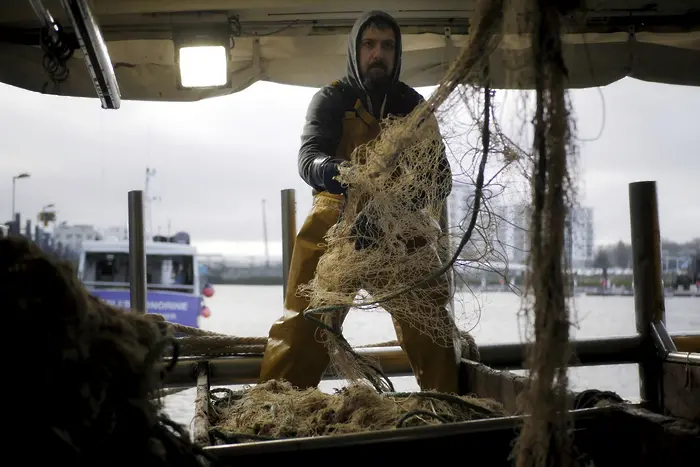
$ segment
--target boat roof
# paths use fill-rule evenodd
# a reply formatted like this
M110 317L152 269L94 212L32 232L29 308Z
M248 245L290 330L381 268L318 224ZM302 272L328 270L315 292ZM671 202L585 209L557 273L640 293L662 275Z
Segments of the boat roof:
M196 247L191 245L165 242L152 242L146 241L145 246L146 254L153 255L177 255L196 256ZM81 251L86 252L113 253L129 253L129 241L83 241Z
M113 64L123 100L174 101L192 101L239 92L259 80L299 86L319 87L335 80L345 73L347 35L354 21L365 10L375 9L387 11L398 19L404 35L404 51L401 80L414 87L437 85L444 74L448 63L466 43L474 24L476 0L318 0L311 1L286 0L90 0L90 4L99 24ZM588 0L584 2L561 1L568 7L577 4L564 17L564 55L569 74L569 88L580 88L606 85L628 76L652 82L700 86L700 13L697 0ZM40 23L28 0L3 0L0 4L0 81L27 90L67 96L96 97L96 92L80 50L68 61L69 79L55 87L42 67L43 50L37 45ZM231 86L221 89L179 89L177 83L178 69L173 38L187 27L224 28L233 46L230 56ZM489 66L493 88L533 88L532 76L513 82L507 58L529 63L529 38L507 32ZM67 32L72 29L59 0L43 0L44 4Z

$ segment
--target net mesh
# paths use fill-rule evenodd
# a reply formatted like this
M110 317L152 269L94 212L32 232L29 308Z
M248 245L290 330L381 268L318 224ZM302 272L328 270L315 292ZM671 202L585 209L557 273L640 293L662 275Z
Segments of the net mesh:
M350 308L371 309L379 307L431 336L438 345L451 345L458 327L454 308L448 320L440 308L447 303L445 282L458 269L499 271L494 262L507 263L499 228L498 195L514 174L526 183L528 193L521 209L529 217L527 267L522 315L527 318L528 338L535 340L526 359L531 384L523 400L523 409L532 415L524 426L516 452L519 466L569 463L566 407L569 313L565 295L564 235L566 216L574 194L570 168L575 152L566 89L566 74L561 45L561 16L566 10L560 2L543 0L479 1L472 35L458 58L451 65L434 93L408 116L385 120L379 137L355 150L350 161L341 167L339 181L350 186L341 220L327 235L328 250L319 263L315 280L299 289L311 299L306 317L318 321L336 371L353 381L368 381L381 391L393 388L375 363L355 355L343 337L337 318ZM495 117L493 93L489 86L489 62L498 46L522 49L517 53L499 54L507 63L512 87L517 88L524 79L535 83L533 115L520 114L532 122L532 150L523 150L506 135ZM467 200L468 210L456 233L441 229L438 221L442 213L441 194L448 190L447 181L436 176L446 141L452 156L452 166L473 189ZM357 252L354 244L358 231L370 237L365 247ZM368 292L358 301L357 289ZM415 206L418 199L425 200L424 205Z
M325 393L314 387L300 391L283 381L269 381L236 393L226 388L219 388L212 396L212 424L216 427L210 432L215 444L242 442L253 440L324 436L366 432L404 427L430 425L448 422L493 418L507 415L501 404L492 400L453 396L437 393L388 393L380 394L367 386L352 384L332 394Z
M488 52L497 45L502 16L499 2L485 2L474 36L462 54L451 66L435 92L409 115L402 118L389 118L382 122L382 132L378 137L354 151L350 161L341 166L338 181L350 186L341 219L326 235L327 250L319 263L315 278L298 291L310 299L310 309L304 314L321 325L333 366L339 374L352 381L368 381L381 390L391 390L391 382L381 378L376 363L356 356L339 331L337 316L346 313L350 307L365 310L380 308L391 313L392 317L418 329L431 337L439 345L455 345L458 329L455 309L444 312L453 292L447 285L455 264L479 263L478 267L484 267L484 259L497 255L493 240L494 224L484 206L491 180L486 179L486 162L492 158L503 169L517 159L518 150L491 119L493 108L486 73ZM474 192L464 234L458 238L440 226L439 221L443 213L443 198L450 190L451 178L439 176L440 161L454 150L455 143L462 152L471 144L479 147L476 163L466 171L474 182ZM460 120L455 115L471 119L471 130L457 138L465 129L449 124ZM357 251L355 240L358 234L367 236L369 245ZM365 290L366 299L357 300L357 289ZM460 259L453 251L465 252ZM474 131L479 134L474 143Z

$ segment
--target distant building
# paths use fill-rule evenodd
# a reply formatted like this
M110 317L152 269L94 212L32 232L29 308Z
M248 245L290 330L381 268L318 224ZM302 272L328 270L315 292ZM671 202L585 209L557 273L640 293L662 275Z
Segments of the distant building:
M566 255L573 268L580 268L585 267L594 260L594 248L595 244L594 231L593 209L590 207L573 207L570 211L567 217L567 228L565 238L565 247Z
M63 245L74 251L76 251L80 249L84 240L95 240L99 238L100 232L91 225L69 225L64 222L54 227L53 232L53 237L55 242L59 242Z
M528 204L521 203L511 205L499 206L494 209L496 228L496 236L493 241L496 249L500 254L504 255L509 263L516 263L523 264L526 262L529 249L529 235L530 213Z
M528 203L522 203L497 207L495 211L498 224L496 237L493 242L497 250L507 257L509 263L515 263L524 264L527 260L530 247L529 231L531 211ZM594 251L595 241L594 230L593 209L589 207L573 207L566 218L564 244L565 256L571 267L576 268L586 267L594 258Z
M490 221L483 217L479 219L479 231L473 235L471 241L463 250L463 257L481 257L486 253L490 261L522 264L526 263L530 246L529 229L531 212L529 202L523 202L504 205L493 203ZM584 267L594 259L594 248L595 242L593 212L592 207L574 207L570 211L566 221L566 231L564 241L565 254L572 267L577 268ZM464 234L469 224L474 198L474 188L471 184L455 182L448 200L450 232L454 239ZM487 252L486 241L490 244ZM491 225L485 226L486 221Z
M454 180L452 190L448 198L449 227L453 235L457 235L463 233L467 229L469 222L469 217L473 203L474 188L472 184L460 183Z
M127 227L111 226L113 227L109 227L100 229L101 237L106 240L128 240L128 231Z

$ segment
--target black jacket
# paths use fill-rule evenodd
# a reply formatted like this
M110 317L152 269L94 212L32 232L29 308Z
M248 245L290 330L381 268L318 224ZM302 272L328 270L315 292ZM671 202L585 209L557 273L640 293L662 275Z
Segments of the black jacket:
M353 110L356 100L360 98L366 109L380 120L388 114L399 116L407 115L424 100L417 91L400 81L402 46L400 29L394 18L383 12L373 11L364 14L356 22L351 30L348 45L348 57L346 75L338 82L324 86L314 95L309 105L301 138L301 145L298 156L298 165L299 173L303 180L316 191L324 191L323 178L323 167L326 162L335 158L336 150L342 135L344 112ZM395 67L392 76L392 84L387 93L384 115L379 115L379 106L372 106L368 93L362 84L357 59L358 40L364 25L370 20L377 17L385 18L394 26L396 45ZM451 189L451 171L443 147L443 156L436 170L441 178L448 177L450 182L448 192L441 194L441 198L446 197Z

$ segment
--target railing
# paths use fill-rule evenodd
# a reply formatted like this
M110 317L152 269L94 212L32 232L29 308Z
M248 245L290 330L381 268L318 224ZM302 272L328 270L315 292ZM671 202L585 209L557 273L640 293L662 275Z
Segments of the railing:
M666 331L661 269L660 241L656 184L652 181L629 184L630 213L634 270L635 308L637 335L578 341L572 342L574 356L569 365L578 366L639 363L641 399L652 408L663 406L663 362L669 362L700 367L700 352L679 352L671 335ZM166 378L165 385L169 387L194 387L200 370L206 367L211 384L254 384L258 378L262 355L227 357L181 357ZM522 369L526 344L480 345L481 362L493 368ZM405 353L398 347L356 348L360 354L377 358L387 376L412 375L411 366ZM283 190L282 195L283 243L283 275L287 278L292 255L296 226L293 190ZM131 269L132 288L136 294L145 294L145 277L143 267ZM138 198L130 192L129 217L135 225L140 225L137 218L143 214L137 203L130 201ZM144 260L137 241L130 245L130 262L133 264ZM325 379L336 377L332 372L326 372Z

